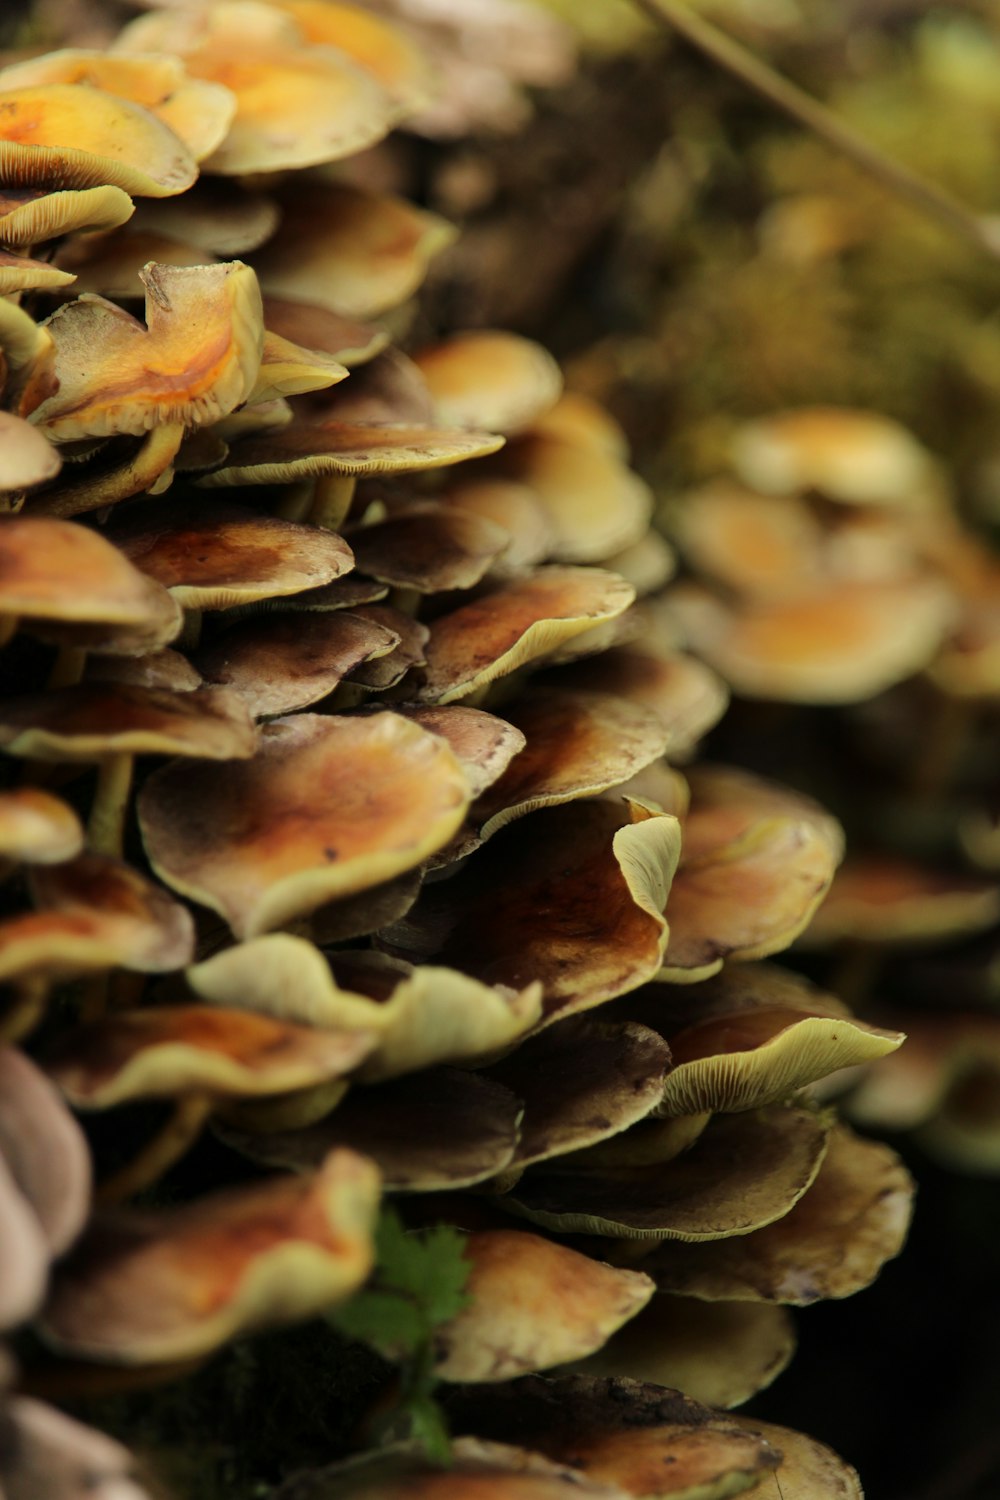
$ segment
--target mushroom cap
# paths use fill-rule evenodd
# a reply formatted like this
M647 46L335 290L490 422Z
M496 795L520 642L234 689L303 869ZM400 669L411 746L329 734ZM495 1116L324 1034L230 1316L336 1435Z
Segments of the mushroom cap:
M50 1082L24 1054L12 1047L1 1047L0 1058L0 1152L5 1168L36 1219L48 1250L45 1259L63 1254L83 1228L90 1208L91 1162L87 1141Z
M74 918L79 921L81 938L92 930L92 939L120 953L98 967L110 967L114 962L141 972L161 972L179 968L192 960L194 945L194 926L190 913L150 879L121 861L104 855L85 853L71 861L53 866L36 866L28 877L32 896L40 910L33 914L42 928L46 918L53 918L53 943L57 942L60 918L65 923L67 935L72 935Z
M505 719L479 709L457 704L442 706L397 705L394 710L447 740L466 774L473 797L478 797L501 777L525 745L524 735L518 728Z
M22 1322L34 1314L44 1298L48 1275L49 1248L37 1217L16 1182L2 1155L0 1155L0 1210L3 1214L4 1233L0 1243L0 1328L5 1330Z
M336 954L336 975L325 957L309 941L281 933L255 939L206 959L188 971L188 982L197 995L212 1004L234 1005L310 1025L375 1031L380 1045L360 1069L359 1076L369 1082L395 1077L436 1063L483 1057L508 1047L539 1019L541 1004L540 986L533 984L520 991L486 986L457 972L434 966L414 968L369 951Z
M527 744L500 779L478 801L473 814L484 840L513 820L538 809L592 795L627 781L632 775L664 754L669 744L669 734L659 716L650 708L610 695L548 688L524 693L504 709L507 718L525 735Z
M638 1500L718 1500L755 1485L761 1474L777 1468L782 1455L762 1439L741 1430L729 1419L676 1391L623 1378L605 1379L576 1375L525 1378L509 1386L491 1386L487 1392L457 1391L446 1400L450 1423L495 1439L516 1440L558 1462L570 1463L586 1477L618 1485Z
M850 857L839 872L806 940L811 946L846 940L884 944L919 943L962 936L992 927L1000 916L1000 887L984 878L938 870L894 856L861 854Z
M521 666L551 653L556 647L602 621L614 619L626 610L634 597L631 587L614 574L591 568L544 567L525 578L465 604L434 621L417 697L421 700L445 704L464 697Z
M510 533L490 520L451 505L422 502L379 522L351 531L350 540L358 569L395 587L410 588L426 594L473 587L490 571L509 546Z
M0 89L37 84L82 84L144 107L166 124L186 145L197 162L209 155L225 138L235 113L236 101L228 88L187 77L181 59L156 53L131 57L111 54L94 49L67 48L18 61L0 70Z
M639 641L614 647L598 655L560 669L544 681L574 689L607 693L647 706L658 713L670 733L670 756L688 756L700 738L721 718L729 703L729 690L717 675L696 659L673 650L660 651L656 642L645 636Z
M169 126L141 106L82 84L26 85L0 92L4 123L0 140L0 180L15 186L57 182L62 189L113 185L132 195L161 197L183 192L197 180L197 165L189 150Z
M48 517L16 516L5 519L0 527L0 608L5 613L27 618L29 631L36 622L57 622L80 626L117 627L140 642L155 637L161 644L177 635L181 625L180 611L161 586L143 574L100 533L73 522ZM41 443L47 440L29 429Z
M421 666L425 663L425 650L429 635L428 627L392 606L377 603L361 606L354 612L364 620L387 630L396 637L397 643L383 656L373 657L353 668L348 674L348 680L374 691L384 691L396 686L406 675L412 667Z
M166 200L145 200L138 206L133 228L170 237L174 242L199 246L203 251L229 259L258 249L280 226L280 211L272 199L261 193L252 191L244 183L234 183L222 178L201 179L182 196ZM302 342L268 318L268 326L298 342Z
M64 235L92 233L114 229L128 221L134 213L134 205L128 194L117 186L101 186L53 190L47 186L5 187L0 193L0 240L4 245L27 250Z
M395 122L396 108L375 80L334 49L308 44L292 17L254 0L228 0L195 11L178 8L140 17L121 30L114 45L118 52L179 52L190 76L223 85L235 97L235 114L223 139L206 161L206 171L233 176L281 171L336 161L381 140Z
M781 495L816 488L828 498L850 504L893 504L921 508L928 502L927 484L934 468L929 454L906 429L891 419L872 412L832 407L808 407L776 414L744 424L733 437L731 457L741 480L764 493Z
M122 683L90 682L7 700L0 710L0 745L8 754L50 761L88 762L115 754L157 754L227 761L254 755L257 734L241 698L230 690L209 688L177 692Z
M463 1253L472 1266L465 1289L470 1300L464 1309L437 1332L435 1372L448 1381L478 1382L506 1380L583 1357L599 1347L649 1301L654 1285L643 1273L619 1270L532 1234L510 1229L470 1233Z
M521 1103L509 1089L482 1074L438 1067L375 1087L356 1088L324 1118L301 1127L267 1132L235 1129L225 1122L216 1128L222 1139L255 1161L298 1171L316 1166L333 1147L347 1147L373 1160L380 1170L386 1191L431 1192L472 1186L496 1175L510 1164L517 1144Z
M280 483L335 474L359 476L434 469L490 454L500 447L504 439L493 434L402 423L351 423L332 419L327 422L306 420L268 429L264 434L234 438L227 464L197 481L201 488Z
M593 1145L623 1131L655 1110L670 1063L670 1049L656 1033L636 1023L605 1022L587 1017L562 1021L524 1042L491 1069L488 1076L502 1083L524 1102L524 1118L511 1164L520 1168Z
M0 1483L8 1496L46 1495L46 1500L73 1500L85 1493L93 1500L152 1500L148 1491L133 1480L134 1458L124 1447L104 1434L31 1397L17 1395L4 1402L5 1445L0 1461Z
M75 279L72 273L61 270L47 262L17 255L6 249L0 249L0 297L27 290L51 290L70 284Z
M434 73L424 52L406 32L356 5L336 3L332 0L269 0L294 18L306 39L314 45L333 47L346 55L380 84L401 111L408 113L428 103L436 93Z
M57 450L46 438L25 420L11 413L0 412L0 492L26 489L53 479L59 472L63 462ZM5 520L4 530L11 523ZM0 553L0 567L2 567L2 553Z
M601 1377L625 1377L677 1389L707 1405L724 1408L738 1406L772 1383L790 1362L796 1346L795 1326L787 1309L756 1303L724 1302L709 1303L659 1292L635 1319L613 1336L606 1345L579 1366L580 1374ZM796 1490L789 1490L783 1500L799 1500ZM757 1489L770 1483L766 1476ZM752 1431L762 1426L753 1420Z
M62 1034L45 1056L46 1072L77 1109L103 1109L141 1098L162 1098L204 1092L216 1097L256 1098L286 1093L332 1080L353 1069L373 1047L375 1036L363 1031L319 1030L241 1010L192 1005L181 1005L120 1012L78 1026Z
M564 1015L598 1005L647 981L659 969L668 934L663 914L679 851L680 832L677 820L633 804L624 808L592 800L533 814L499 833L471 863L457 892L447 882L427 886L405 922L383 934L383 941L411 954L432 955L483 980L520 987L536 979L543 985L545 1016Z
M503 479L464 479L450 485L438 498L440 502L491 522L508 533L509 539L506 549L494 562L492 572L498 578L515 576L546 560L552 548L553 536L551 527L539 499L528 486Z
M296 300L289 300L269 294L264 297L265 324L277 333L307 348L319 350L331 356L349 368L372 359L386 347L390 339L388 330L336 313L325 307Z
M247 398L248 404L266 403L280 398L327 389L345 379L349 373L346 367L326 353L305 348L265 328L261 361L255 382Z
M810 1187L820 1170L833 1121L802 1108L774 1106L751 1114L715 1116L691 1147L668 1164L590 1172L560 1160L534 1169L520 1180L507 1201L513 1210L550 1231L600 1234L618 1239L675 1239L694 1242L711 1241L749 1233L784 1216Z
M741 1416L732 1419L751 1433L760 1436L780 1450L783 1460L775 1474L766 1476L758 1487L758 1500L824 1500L865 1500L857 1472L827 1446L806 1435L752 1416Z
M36 787L25 786L0 793L0 859L16 862L51 864L71 859L82 851L84 839L83 829L75 812L66 804L52 794Z
M289 611L240 622L197 654L197 666L206 681L221 684L238 693L254 717L285 714L308 706L327 696L352 669L373 658L384 658L400 644L400 637L384 625L347 609L325 613L296 614Z
M345 541L336 534L272 517L231 503L213 501L182 504L145 502L123 518L114 517L110 533L118 546L140 570L170 590L179 604L187 608L222 609L322 586L339 578L353 567L353 554Z
M283 217L282 231L255 258L263 289L270 296L316 304L344 317L371 318L405 301L422 283L433 257L453 241L455 230L445 221L398 198L373 194L344 183L296 183L280 195Z
M417 351L414 357L427 382L439 420L448 425L481 427L509 434L530 426L556 403L562 388L562 374L556 361L542 345L510 332L477 330L456 334L443 342Z
M736 611L695 584L678 584L669 595L671 607L692 649L701 654L741 695L807 703L849 703L866 699L925 667L943 641L954 617L954 603L949 590L933 577L920 577L839 584L795 599L757 601Z
M31 419L58 441L120 433L140 434L157 425L181 422L191 425L215 421L248 399L259 370L264 336L262 306L255 273L240 261L217 265L182 267L149 263L140 275L146 291L144 325L112 303L88 294L59 309L47 323L55 345L56 390L31 412Z
M578 445L588 447L625 462L629 456L629 445L623 428L602 405L580 392L566 390L551 408L533 423L534 430L541 435L559 437Z
M743 1300L805 1305L822 1298L850 1296L872 1283L886 1261L901 1251L911 1216L914 1184L899 1157L885 1145L856 1136L841 1124L831 1134L829 1148L813 1185L785 1217L753 1233L700 1245L666 1242L642 1260L643 1268L655 1277L659 1289L712 1301Z
M278 1177L222 1191L176 1208L124 1211L96 1222L56 1275L41 1330L47 1342L63 1352L112 1363L159 1364L201 1356L244 1331L315 1316L350 1295L367 1277L373 1262L372 1234L379 1195L378 1173L371 1163L349 1151L336 1151L310 1176Z
M352 718L300 715L264 726L254 759L216 771L210 766L169 765L149 777L139 797L139 823L151 864L172 887L220 912L240 937L253 937L325 902L369 888L416 866L458 830L469 804L468 784L452 752L442 740L397 715L386 713Z

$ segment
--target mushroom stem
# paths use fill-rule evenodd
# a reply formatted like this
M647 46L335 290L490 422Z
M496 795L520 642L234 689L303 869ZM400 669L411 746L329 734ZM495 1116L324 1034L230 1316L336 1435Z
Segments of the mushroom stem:
M47 680L47 689L52 690L77 685L82 679L87 657L86 650L69 645L59 647Z
M788 80L682 0L634 0L638 7L652 17L657 24L674 30L694 48L851 161L897 195L997 260L1000 256L1000 223L993 217L978 214L931 181L887 155L821 103Z
M0 616L0 647L6 645L12 638L16 632L19 624L19 617L15 614L4 614Z
M311 481L303 481L289 486L273 510L273 514L281 519L301 524L308 517L315 493L315 484Z
M330 712L340 713L356 707L365 701L367 696L367 689L360 683L342 681L326 701L325 707L328 707Z
M61 487L52 494L38 497L31 505L31 515L67 518L98 510L140 493L151 492L154 485L167 471L179 448L184 435L184 427L180 424L170 424L152 428L131 460L111 473L103 472L88 476L76 485Z
M15 1043L32 1031L42 1017L48 998L50 986L49 977L42 975L32 975L22 979L17 984L15 1001L0 1020L0 1043L5 1044Z
M356 482L353 476L336 474L320 476L316 481L312 502L306 519L312 525L329 530L337 530L347 515L355 490Z
M200 643L203 619L202 610L195 608L185 608L182 629L174 645L175 649L182 651L196 651Z
M105 757L99 765L97 786L88 824L88 846L93 852L120 857L122 853L125 821L133 776L134 758L129 752Z
M214 1103L210 1095L192 1094L180 1098L166 1124L142 1149L132 1161L98 1185L95 1195L97 1202L103 1205L117 1204L131 1197L160 1178L189 1148L200 1133Z

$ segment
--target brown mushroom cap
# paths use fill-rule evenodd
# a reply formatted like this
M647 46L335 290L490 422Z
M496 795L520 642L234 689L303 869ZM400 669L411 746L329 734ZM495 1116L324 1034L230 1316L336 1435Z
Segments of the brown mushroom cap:
M145 688L164 689L174 692L195 690L203 685L201 676L189 660L178 651L167 648L136 658L93 656L88 659L85 671L85 680L97 682L120 682Z
M509 1089L483 1075L452 1068L434 1068L375 1087L352 1089L347 1098L317 1123L273 1132L247 1131L223 1123L216 1128L222 1139L254 1160L273 1166L302 1170L316 1166L332 1148L345 1146L372 1159L380 1170L386 1191L430 1192L471 1186L496 1175L510 1164L517 1144L521 1103Z
M601 654L561 669L545 681L575 689L608 693L648 707L657 712L670 733L671 757L687 756L700 738L721 718L730 700L727 687L715 674L695 659L672 650L662 651L647 637L638 642L613 647Z
M371 318L405 301L422 283L432 258L453 240L455 232L447 222L398 198L376 195L342 183L297 183L280 197L283 214L282 231L255 258L263 289L269 295L301 302L314 303L346 317Z
M219 257L199 246L132 223L115 234L77 238L61 246L57 254L58 266L75 273L77 293L94 294L119 302L144 297L142 276L147 263L154 262L164 266L193 268L218 265ZM172 204L181 200L164 200Z
M351 531L350 540L358 569L390 585L430 593L469 588L480 581L506 551L511 534L489 520L449 505L424 501L383 521Z
M525 740L522 732L505 719L479 709L454 704L445 706L420 706L398 705L395 710L447 740L466 774L473 797L478 797L502 775L515 757L523 751Z
M377 1171L371 1163L349 1151L337 1151L313 1175L276 1178L220 1192L181 1207L124 1212L96 1222L57 1275L45 1313L42 1334L55 1348L91 1359L130 1364L171 1362L204 1354L243 1331L314 1316L354 1292L370 1271L373 1257L372 1234L379 1193Z
M173 638L182 626L178 607L157 583L149 579L99 533L76 523L45 517L16 516L5 520L0 528L0 610L26 618L29 631L36 622L59 622L79 626L118 627L122 634L133 637L140 645L155 639L160 645Z
M219 178L203 178L182 196L166 200L145 200L138 206L133 228L171 237L177 243L197 245L204 251L228 259L257 249L278 229L281 213L271 198L250 190L246 185ZM267 318L268 326L297 342L302 340Z
M94 939L120 951L122 956L99 966L109 968L113 962L141 972L160 972L178 968L191 961L194 945L194 927L190 913L147 877L117 859L95 854L84 854L73 860L56 866L35 866L29 878L32 897L40 910L34 914L41 926L47 917L55 919L54 932L61 917L70 933L74 919L79 919L81 938L92 926Z
M241 937L251 937L335 898L366 889L414 867L456 833L469 804L469 788L458 762L442 740L397 715L386 713L348 719L303 715L265 725L254 759L213 772L212 766L166 766L147 780L139 799L140 824L150 861L171 886L220 912Z
M525 664L551 653L558 645L582 633L596 623L617 618L628 608L634 597L631 587L614 574L591 568L550 567L537 569L532 575L466 604L434 621L418 694L419 700L446 703L460 699Z
M527 744L497 783L478 801L473 814L484 840L509 822L535 810L595 794L621 784L667 751L670 736L659 716L649 708L610 695L545 689L525 692L503 710L508 718L525 735Z
M53 479L59 472L62 461L56 448L41 434L24 419L8 412L0 412L0 492L26 489Z
M426 380L440 420L448 425L481 427L509 434L529 426L556 402L563 386L559 365L542 345L506 331L476 331L455 334L444 342L418 351L414 357Z
M578 1017L560 1022L522 1044L490 1070L489 1076L501 1082L524 1102L524 1119L511 1165L520 1167L578 1150L616 1135L646 1116L657 1106L670 1060L669 1048L655 1032L634 1023L616 1024Z
M52 761L88 762L113 754L158 754L227 761L254 755L256 743L255 728L240 697L226 688L173 692L120 683L91 682L8 700L0 708L0 745L8 754Z
M122 29L114 44L119 53L180 53L191 76L223 85L235 96L236 110L228 131L205 165L208 170L229 176L289 170L333 161L360 151L383 137L394 122L395 109L387 95L372 79L340 53L325 47L310 47L292 18L268 6L234 0L195 11L175 9L141 17Z
M450 1423L493 1439L516 1440L558 1462L570 1463L587 1477L618 1485L638 1500L718 1500L754 1486L762 1474L777 1468L782 1454L726 1418L677 1391L622 1378L572 1376L526 1377L511 1386L491 1386L487 1392L457 1391L446 1400Z
M315 1026L375 1031L380 1045L362 1067L358 1076L372 1082L401 1075L436 1063L481 1057L509 1046L537 1022L541 1007L540 987L534 983L520 992L483 985L457 972L430 966L412 968L370 952L336 954L336 976L326 958L310 943L287 934L271 934L225 951L189 969L188 982L200 997L214 1004L241 1007Z
M346 610L300 615L282 612L239 623L197 654L197 667L206 681L226 686L239 694L254 717L285 714L308 706L327 696L350 671L373 658L384 658L401 643L398 634L374 620Z
M581 802L535 814L499 834L471 863L458 891L449 890L450 882L428 886L407 918L383 937L406 952L438 953L441 960L488 982L518 986L538 979L543 985L547 1016L588 1009L640 985L657 973L668 934L663 914L679 850L678 821L634 804L624 809L602 802Z
M582 446L597 450L626 463L629 455L629 448L624 430L608 411L597 402L579 392L566 390L553 407L534 422L534 430L542 435L558 437Z
M345 379L348 374L347 368L328 354L303 347L265 328L261 361L255 382L247 398L248 404L266 403L281 398L328 389Z
M49 1248L38 1220L16 1182L2 1155L0 1155L0 1210L3 1214L4 1233L0 1243L0 1329L6 1329L22 1322L33 1315L43 1300L48 1276Z
M169 1098L193 1091L218 1097L254 1098L286 1093L332 1080L353 1069L374 1046L373 1033L318 1030L235 1009L185 1005L116 1013L65 1031L45 1056L46 1071L76 1109L103 1109L141 1098Z
M353 555L347 544L334 533L286 521L229 503L212 501L177 504L145 502L124 518L114 517L110 532L119 548L145 573L170 590L181 605L192 608L223 609L281 595L290 595L334 581L353 567Z
M374 691L384 691L396 686L413 667L422 667L426 659L426 647L429 636L429 628L393 606L376 603L361 606L354 612L364 620L387 630L397 638L397 643L383 656L371 658L349 671L348 680Z
M472 1264L466 1289L471 1301L461 1312L438 1332L436 1373L445 1380L475 1382L504 1380L586 1356L599 1346L648 1302L654 1285L644 1274L613 1268L570 1249L524 1232L500 1230L473 1232L466 1241L465 1256Z
M933 468L929 454L904 427L884 416L870 412L828 407L808 407L769 416L741 426L732 443L732 460L741 479L763 493L783 495L799 490L818 489L829 498L851 504L896 504L921 507L928 499L928 484Z
M758 601L735 611L694 583L679 584L670 595L671 606L690 645L744 696L810 703L844 703L864 700L925 667L943 640L955 614L949 591L934 577L912 578L844 583L789 600Z
M336 313L328 308L296 300L289 300L268 294L264 297L265 323L275 332L305 347L325 352L349 368L372 359L386 347L390 338L388 330Z
M700 1402L723 1408L738 1406L772 1383L790 1362L796 1346L795 1326L787 1309L761 1304L733 1302L709 1303L659 1292L638 1315L578 1368L582 1374L600 1377L624 1377L679 1389ZM791 1489L783 1500L797 1500L797 1492Z
M59 863L73 858L82 851L84 839L83 829L75 812L57 797L39 788L25 786L0 793L0 860L45 864Z
M589 1172L558 1161L533 1170L520 1180L507 1201L512 1209L537 1224L557 1232L593 1233L623 1239L664 1238L698 1242L745 1234L783 1217L812 1185L824 1158L832 1121L802 1108L776 1106L750 1114L715 1116L694 1144L667 1165Z
M185 191L197 179L197 166L187 147L170 128L141 106L82 84L27 85L0 93L4 121L0 143L0 179L15 186L58 182L61 188L86 188L108 184L134 195L161 197Z
M151 264L140 274L146 290L145 326L114 304L86 296L57 310L47 325L55 343L55 369L59 388L31 412L32 419L58 441L123 432L137 435L157 425L181 422L191 425L214 421L247 400L257 377L263 342L263 313L255 273L240 261L220 265L185 267Z
M839 871L807 941L813 945L846 940L880 943L920 943L977 932L993 926L1000 915L1000 887L986 880L958 873L942 872L900 858L877 855L853 855Z
M702 1244L664 1243L641 1261L644 1269L654 1276L660 1289L709 1300L747 1300L806 1305L818 1299L850 1296L874 1281L884 1263L900 1252L908 1229L914 1189L913 1182L897 1155L881 1143L863 1140L841 1125L834 1129L821 1169L810 1189L783 1218L748 1235Z

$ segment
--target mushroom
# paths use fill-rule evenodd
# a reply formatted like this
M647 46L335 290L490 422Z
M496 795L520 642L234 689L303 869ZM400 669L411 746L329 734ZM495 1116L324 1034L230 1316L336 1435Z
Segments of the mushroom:
M181 1005L120 1012L81 1025L63 1034L46 1054L45 1069L75 1109L100 1110L141 1099L176 1099L171 1118L128 1164L102 1183L98 1195L100 1202L119 1202L159 1179L191 1146L212 1111L225 1099L264 1098L327 1084L353 1069L374 1044L374 1035L361 1031L317 1030L234 1009Z
M864 1500L860 1480L856 1471L827 1446L804 1434L749 1416L733 1417L736 1423L755 1435L763 1438L781 1451L783 1461L775 1474L766 1476L757 1488L760 1500L825 1500Z
M128 221L134 212L134 205L128 194L119 187L107 185L53 191L49 186L5 186L0 194L0 238L5 246L26 250L69 234L94 233L115 228ZM62 274L63 283L75 278ZM60 273L52 272L57 286Z
M560 366L543 346L511 333L500 331L475 331L457 334L442 343L416 351L414 358L426 381L440 422L452 426L482 427L509 434L530 426L556 403L563 387Z
M668 1164L587 1170L586 1165L557 1160L532 1169L521 1178L504 1204L534 1223L554 1232L591 1233L618 1239L672 1239L699 1242L746 1234L785 1216L813 1184L826 1152L832 1121L804 1108L774 1106L748 1114L715 1116L690 1148Z
M448 1419L462 1431L471 1431L494 1440L516 1441L554 1461L570 1464L588 1478L617 1485L638 1500L668 1500L672 1497L721 1496L754 1487L760 1478L780 1466L781 1452L751 1432L741 1430L731 1419L676 1391L623 1378L605 1379L576 1375L548 1377L529 1376L509 1386L493 1385L486 1393L473 1390L450 1392L447 1401Z
M313 1175L272 1178L220 1191L178 1207L125 1211L97 1219L57 1273L41 1325L42 1337L60 1352L111 1363L161 1364L205 1355L242 1332L315 1316L354 1293L368 1275L373 1261L372 1235L379 1196L378 1173L371 1163L349 1151L335 1151Z
M472 1265L466 1288L470 1300L467 1306L437 1332L435 1371L442 1379L465 1382L501 1381L584 1357L596 1349L646 1305L653 1292L653 1283L641 1273L613 1268L566 1247L517 1230L488 1230L469 1234L463 1252Z
M245 942L189 969L187 979L195 993L212 1004L235 1005L318 1027L353 1028L377 1033L380 1043L358 1072L363 1081L377 1082L439 1063L486 1057L509 1047L538 1021L541 1007L540 986L534 982L520 991L484 985L457 972L434 966L411 967L369 951L341 952L333 956L334 967L312 944L290 934L274 934Z
M239 696L222 688L175 692L97 681L8 700L0 706L0 745L8 754L46 761L99 764L98 786L88 825L88 840L97 853L120 851L136 754L155 754L227 761L253 756L256 744L255 729Z
M505 553L511 540L510 533L491 521L451 505L427 502L413 505L383 521L348 532L358 568L377 579L398 588L414 589L421 594L431 594L453 589L467 589L479 583Z
M18 863L56 864L73 858L83 849L83 830L75 812L65 803L50 793L34 787L26 786L0 793L0 873L8 871Z
M638 1315L576 1369L591 1377L624 1377L681 1390L701 1403L724 1408L739 1406L773 1382L789 1364L796 1347L795 1326L787 1309L758 1303L724 1302L709 1303L658 1292ZM783 1500L797 1500L797 1491L790 1490ZM753 1420L751 1431L760 1425Z
M642 1260L643 1269L653 1275L659 1289L712 1301L758 1301L805 1305L820 1299L850 1296L872 1283L886 1261L898 1254L907 1235L915 1186L897 1154L881 1143L864 1140L840 1124L833 1131L826 1156L810 1189L784 1217L747 1235L699 1244L665 1242Z
M136 1462L123 1446L100 1432L31 1397L17 1394L6 1401L0 1418L0 1484L9 1500L29 1500L36 1495L45 1495L47 1500L76 1500L85 1493L92 1500L152 1500L148 1491L133 1480Z
M170 886L221 913L239 937L253 937L336 898L366 889L416 866L451 837L461 823L469 803L468 783L445 742L397 715L382 713L357 719L304 714L266 724L253 760L221 769L175 763L152 774L138 798L140 825L151 864Z

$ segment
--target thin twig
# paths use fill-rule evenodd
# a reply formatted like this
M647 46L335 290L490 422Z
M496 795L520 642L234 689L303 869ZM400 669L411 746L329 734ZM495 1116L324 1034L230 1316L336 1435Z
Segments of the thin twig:
M1000 218L978 214L936 184L880 150L845 121L693 9L683 0L635 0L636 5L660 25L669 27L700 52L849 159L883 185L994 258L1000 260Z

